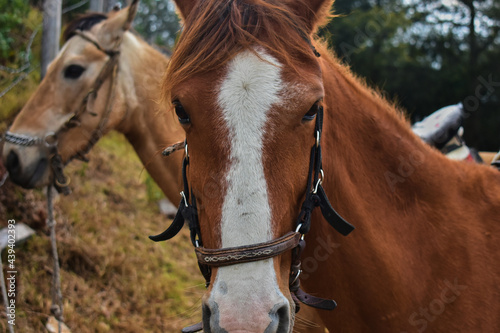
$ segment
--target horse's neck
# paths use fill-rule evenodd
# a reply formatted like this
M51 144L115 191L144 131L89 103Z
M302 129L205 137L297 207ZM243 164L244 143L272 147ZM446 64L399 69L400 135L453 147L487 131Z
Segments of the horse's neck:
M348 70L332 61L323 67L326 109L323 136L323 166L325 170L324 186L334 207L357 228L347 239L337 234L323 221L317 220L308 238L317 242L305 251L307 256L317 259L313 279L304 279L305 286L314 292L332 290L347 312L338 315L343 319L349 317L347 327L354 327L353 331L379 330L390 331L394 329L383 316L392 316L394 325L400 328L408 326L408 319L415 310L415 296L428 302L441 291L436 284L427 284L429 280L442 282L458 279L458 284L479 285L479 274L464 277L461 272L470 271L472 257L477 271L491 266L491 256L498 258L498 250L488 251L488 237L485 232L500 232L500 221L495 211L500 209L500 197L495 188L500 188L500 178L496 172L488 167L450 161L436 150L429 147L411 133L409 125L387 102L353 78ZM482 283L493 288L494 278ZM333 281L320 276L333 276ZM330 255L324 258L325 251Z
M180 172L182 153L177 153L167 157L162 157L160 152L165 147L184 139L183 131L175 120L172 114L167 114L166 110L158 102L160 98L160 83L167 64L167 59L147 44L139 41L128 33L124 40L124 49L121 55L120 89L123 96L124 117L117 129L125 135L134 148L146 169L170 201L175 203L179 200L180 182ZM130 51L125 48L132 49L136 46L135 50ZM135 44L140 43L139 48Z
M341 190L350 193L359 192L360 196L351 203L362 205L379 200L390 205L402 205L392 208L405 210L407 203L426 199L422 192L428 191L441 194L450 188L446 183L464 171L467 167L449 160L439 152L427 145L413 133L407 120L394 107L378 94L361 83L349 73L349 70L332 61L332 66L325 67L324 72L327 109L324 128L324 164L335 176L330 179L335 192L339 192L339 185L343 184L346 188ZM369 199L362 199L364 195L374 195ZM382 210L389 207L379 207Z

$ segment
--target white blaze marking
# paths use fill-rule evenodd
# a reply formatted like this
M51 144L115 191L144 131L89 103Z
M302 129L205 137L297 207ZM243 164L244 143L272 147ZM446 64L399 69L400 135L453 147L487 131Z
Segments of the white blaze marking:
M222 247L228 247L251 244L270 240L272 237L270 209L267 192L267 185L264 173L262 157L264 130L267 119L267 114L273 105L279 101L278 97L281 86L280 68L274 59L262 53L261 57L271 63L264 62L249 50L237 56L231 63L228 74L221 87L219 101L231 140L230 168L227 176L228 188L222 210Z
M279 95L283 85L280 66L276 59L260 51L261 59L248 50L236 56L229 65L228 73L220 88L219 101L231 141L230 166L227 177L228 189L223 203L221 220L221 235L222 247L233 247L268 241L273 238L271 222L271 211L268 198L268 190L263 167L263 141L268 114L273 105L279 103ZM235 320L245 324L248 329L248 316L253 316L252 321L259 327L266 327L271 322L268 313L275 304L288 302L279 289L272 259L219 268L210 299L217 303L220 314L220 326L227 329L228 325L234 325ZM262 318L255 318L255 309L262 312Z

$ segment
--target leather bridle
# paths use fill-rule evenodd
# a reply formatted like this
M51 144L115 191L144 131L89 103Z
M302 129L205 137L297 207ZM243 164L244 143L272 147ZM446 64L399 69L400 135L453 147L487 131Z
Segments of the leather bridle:
M116 88L116 78L120 53L119 49L121 44L122 39L119 39L114 49L109 50L101 47L97 41L81 30L76 30L74 33L92 44L100 51L110 56L102 68L92 86L83 99L78 108L69 119L56 131L50 132L43 137L38 137L14 133L7 131L4 136L4 141L9 143L27 147L36 145L41 146L43 145L50 149L50 163L54 177L54 187L60 192L67 195L72 191L69 189L70 178L63 173L64 166L74 159L79 159L84 161L88 161L86 155L102 136L113 106L113 101ZM70 129L81 125L81 118L84 113L88 113L94 116L98 115L89 109L89 100L96 98L98 92L102 85L110 76L111 80L111 87L106 101L105 110L98 125L92 133L86 146L80 150L63 163L57 147L60 135Z
M177 235L187 220L190 229L191 241L195 248L200 270L206 281L207 289L211 279L211 268L232 265L271 258L290 250L292 251L291 269L289 279L289 288L296 305L296 311L300 310L299 301L307 305L321 309L332 310L336 307L336 301L319 298L309 295L300 289L301 262L300 258L305 246L304 236L311 229L311 215L314 208L320 207L323 216L330 225L346 237L355 227L343 219L332 207L322 186L322 182L324 175L322 168L321 145L321 139L323 116L323 111L321 107L317 113L314 136L316 141L311 150L306 195L296 222L296 229L277 239L262 243L236 247L217 249L207 249L203 247L196 204L196 199L189 187L186 174L186 169L189 164L189 156L186 141L185 146L185 157L183 162L182 173L184 189L181 193L182 198L177 213L170 226L163 233L149 238L155 241L165 241ZM183 330L183 332L196 332L202 329L201 324L197 324Z

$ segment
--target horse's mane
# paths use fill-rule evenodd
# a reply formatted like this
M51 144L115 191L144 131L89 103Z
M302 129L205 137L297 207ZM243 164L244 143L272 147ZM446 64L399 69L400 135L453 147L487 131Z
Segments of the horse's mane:
M306 30L306 23L279 0L255 0L251 1L237 0L208 0L200 2L192 11L186 20L184 28L170 62L163 83L164 99L171 99L171 88L195 74L204 73L219 68L228 62L239 52L246 49L253 51L255 46L261 46L279 56L285 64L294 68L294 60L310 56L312 50L304 46L307 41L309 34Z
M76 30L82 30L80 31L90 30L93 26L102 21L108 19L107 15L100 13L87 13L77 17L77 18L68 23L63 34L63 41L66 42L74 35Z

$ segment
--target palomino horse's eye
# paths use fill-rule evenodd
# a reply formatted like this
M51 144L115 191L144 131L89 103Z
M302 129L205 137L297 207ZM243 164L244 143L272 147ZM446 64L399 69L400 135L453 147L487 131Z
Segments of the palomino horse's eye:
M180 123L182 124L186 124L190 123L190 119L189 116L182 105L179 101L174 101L173 103L175 110L176 114L178 117Z
M305 121L310 121L315 119L316 115L318 112L322 107L317 101L304 116L302 120Z
M85 68L79 65L69 65L64 71L64 77L70 79L76 79L80 77L83 73L85 70Z

